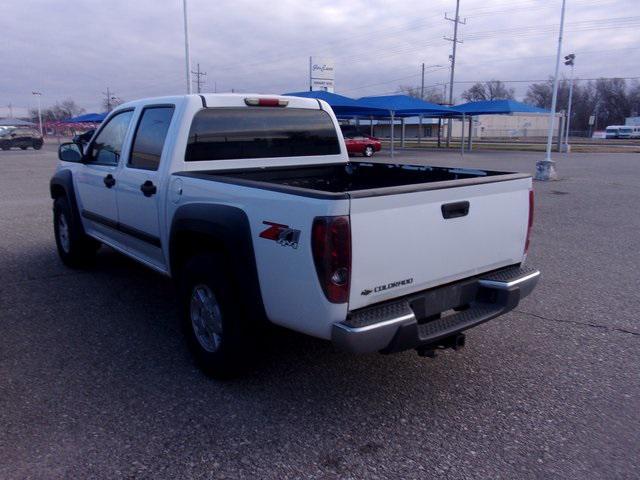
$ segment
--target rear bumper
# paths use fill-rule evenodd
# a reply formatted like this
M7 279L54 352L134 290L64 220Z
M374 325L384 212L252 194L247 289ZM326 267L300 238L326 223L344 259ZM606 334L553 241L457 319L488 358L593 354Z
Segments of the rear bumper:
M351 312L346 320L333 325L332 342L341 349L355 353L376 352L390 353L414 348L436 346L445 339L503 314L515 308L520 300L531 293L538 281L541 272L528 267L516 266L498 270L457 282Z

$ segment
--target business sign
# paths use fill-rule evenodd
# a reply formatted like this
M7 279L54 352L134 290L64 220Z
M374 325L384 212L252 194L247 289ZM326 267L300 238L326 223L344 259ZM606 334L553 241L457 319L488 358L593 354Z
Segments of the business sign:
M323 91L334 92L334 66L333 59L327 58L310 57L310 76L309 74L310 82L311 91Z

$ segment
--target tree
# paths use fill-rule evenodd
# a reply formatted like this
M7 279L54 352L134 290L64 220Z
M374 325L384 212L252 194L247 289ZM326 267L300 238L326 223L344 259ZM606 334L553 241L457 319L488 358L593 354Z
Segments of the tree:
M476 83L462 94L462 98L468 101L479 101L507 99L513 99L515 92L513 88L507 88L503 82L499 80L491 80L489 81Z
M432 87L425 87L424 96L423 100L430 103L441 104L445 103L444 100L443 95L438 91ZM421 87L403 86L399 86L399 90L405 94L414 98L421 99Z
M56 102L53 106L42 109L42 117L43 121L55 121L64 120L81 114L85 112L85 109L77 105L73 99L67 99L60 102ZM38 109L31 109L29 113L33 121L38 121Z

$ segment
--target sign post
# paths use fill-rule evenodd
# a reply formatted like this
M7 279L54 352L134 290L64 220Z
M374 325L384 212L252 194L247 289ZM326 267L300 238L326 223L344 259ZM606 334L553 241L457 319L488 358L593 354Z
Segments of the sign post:
M310 91L325 91L333 93L334 91L334 80L335 82L334 73L334 64L333 59L327 58L310 57L309 72L309 83Z

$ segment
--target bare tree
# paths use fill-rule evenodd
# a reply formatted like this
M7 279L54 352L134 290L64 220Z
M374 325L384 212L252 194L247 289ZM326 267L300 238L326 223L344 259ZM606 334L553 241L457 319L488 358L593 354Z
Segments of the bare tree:
M42 115L43 121L50 121L65 120L81 114L85 112L85 109L77 105L73 99L67 99L61 102L56 102L53 106L42 109ZM31 109L29 113L33 121L37 121L38 117L38 109Z
M507 88L503 82L499 80L491 80L489 81L476 83L463 93L462 96L466 101L480 101L506 99L514 99L514 88Z
M444 104L444 98L441 92L439 92L431 87L425 88L424 96L423 100L427 102L439 104ZM409 96L420 99L421 97L421 87L403 86L399 86L399 91Z

